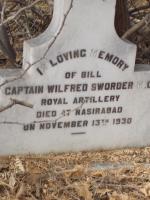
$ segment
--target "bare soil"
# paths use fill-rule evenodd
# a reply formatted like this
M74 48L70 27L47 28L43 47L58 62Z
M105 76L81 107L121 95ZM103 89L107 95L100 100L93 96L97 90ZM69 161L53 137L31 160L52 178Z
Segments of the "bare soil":
M73 200L136 200L138 199L143 200L150 199L150 148L146 148L103 151L91 152L67 153L59 154L37 155L16 156L4 157L0 157L0 199L3 200Z

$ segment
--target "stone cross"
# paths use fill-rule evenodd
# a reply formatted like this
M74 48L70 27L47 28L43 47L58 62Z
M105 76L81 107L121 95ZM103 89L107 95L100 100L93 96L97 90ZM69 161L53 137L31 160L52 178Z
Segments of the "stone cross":
M115 6L117 1L107 0L55 0L53 18L51 24L45 32L36 38L24 43L24 52L23 65L22 69L0 69L0 154L34 153L58 152L116 148L134 146L142 146L150 144L150 125L149 121L150 117L150 81L149 66L141 65L135 67L136 46L130 42L121 40L116 33L114 26Z

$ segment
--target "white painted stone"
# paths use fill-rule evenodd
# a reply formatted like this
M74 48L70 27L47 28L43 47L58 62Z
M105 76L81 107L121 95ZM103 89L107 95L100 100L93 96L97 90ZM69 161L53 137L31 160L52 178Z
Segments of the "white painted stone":
M47 30L40 36L30 41L25 42L24 47L24 58L23 69L13 70L0 70L0 154L29 153L57 152L68 151L91 150L105 148L114 148L132 146L142 146L150 144L150 125L149 121L150 117L150 81L149 66L135 66L136 46L119 38L115 31L114 24L115 8L116 0L55 0L53 20ZM11 98L17 100L17 103L25 104L9 106L12 102ZM54 85L55 92L48 92L48 89ZM34 95L37 91L37 86L40 92ZM2 113L2 107L7 108ZM107 61L108 56L111 61ZM31 130L27 130L30 126ZM93 112L97 114L90 114Z

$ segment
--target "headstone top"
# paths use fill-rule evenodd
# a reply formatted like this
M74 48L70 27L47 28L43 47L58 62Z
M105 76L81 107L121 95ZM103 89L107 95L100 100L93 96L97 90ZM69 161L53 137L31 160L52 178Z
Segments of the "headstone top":
M112 1L113 0L93 0L95 1L87 0L56 0L54 6L54 14L52 22L45 33L38 37L29 41L25 42L24 55L24 67L26 62L26 61L32 63L39 59L41 52L46 52L45 57L49 57L57 53L61 54L64 50L69 49L87 48L91 50L92 46L95 52L99 50L108 52L108 48L110 54L114 54L114 56L120 55L120 59L124 61L128 66L126 73L130 73L134 71L136 52L136 46L129 42L124 41L118 37L114 26L115 12L116 0Z

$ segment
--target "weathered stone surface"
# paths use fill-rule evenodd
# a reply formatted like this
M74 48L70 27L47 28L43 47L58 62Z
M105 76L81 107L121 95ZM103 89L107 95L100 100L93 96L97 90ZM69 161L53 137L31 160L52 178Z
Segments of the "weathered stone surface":
M55 0L55 8L52 22L47 31L38 37L30 41L25 42L24 49L24 60L23 69L17 70L0 70L0 154L17 153L29 153L27 152L39 153L53 151L59 152L64 151L88 150L102 148L112 148L130 146L141 146L150 144L149 124L150 113L149 109L150 95L150 75L148 71L149 66L135 66L136 47L132 44L121 40L117 35L114 27L115 5L116 1L108 0L104 1L100 0Z

